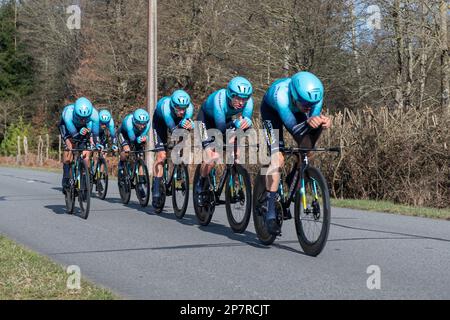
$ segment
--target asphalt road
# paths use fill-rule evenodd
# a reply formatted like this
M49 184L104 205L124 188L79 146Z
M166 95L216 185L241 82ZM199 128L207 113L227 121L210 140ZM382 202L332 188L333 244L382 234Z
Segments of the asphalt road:
M283 235L269 248L258 243L252 221L243 235L233 234L228 226L224 207L218 207L209 227L199 227L191 205L184 220L177 220L171 210L170 197L164 212L159 215L154 214L151 208L140 208L134 194L128 206L121 204L116 181L112 180L106 201L93 198L89 220L85 220L65 213L64 199L60 189L60 175L48 172L0 167L0 233L44 255L65 266L78 265L83 276L126 298L135 299L390 299L450 299L450 222L420 218L336 208L332 208L332 224L328 242L323 252L315 258L304 255L296 237L293 221L287 221L283 229ZM372 271L379 268L380 289L368 289L368 278L376 276Z

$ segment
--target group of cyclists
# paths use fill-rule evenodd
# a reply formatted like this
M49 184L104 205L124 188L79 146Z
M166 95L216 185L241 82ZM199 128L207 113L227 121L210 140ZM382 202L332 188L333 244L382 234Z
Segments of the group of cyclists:
M163 165L166 160L168 136L178 129L193 130L195 126L194 119L194 106L190 96L185 90L175 90L171 96L164 97L159 100L152 116L144 109L138 109L124 117L117 131L110 111L104 109L99 112L87 98L82 97L64 108L59 126L65 147L63 162L63 176L62 183L64 191L70 179L70 165L73 155L71 151L76 147L88 149L83 154L85 161L89 161L91 154L89 147L103 152L107 145L107 131L109 131L112 151L120 151L119 172L123 169L131 148L142 151L148 138L149 130L153 128L156 157L153 169L152 194L152 206L157 207L160 199L160 185L163 181ZM284 165L284 157L282 152L284 145L284 127L301 147L313 148L323 130L331 127L331 119L321 114L324 95L324 87L318 77L309 72L303 71L291 77L277 80L266 91L260 107L260 113L271 158L271 162L266 180L267 206L266 223L271 234L278 234L281 230L276 222L275 199L280 179L280 170ZM200 126L202 145L205 155L200 171L200 178L194 188L199 195L204 194L206 182L209 172L214 168L218 154L214 147L214 139L208 136L207 129L218 129L225 137L227 129L239 129L246 130L252 127L253 123L252 119L254 110L253 87L250 81L243 77L235 77L229 82L227 87L213 92L201 106L195 119ZM141 180L145 178L139 173L137 188L142 185ZM200 205L206 200L200 196L198 200ZM144 189L137 192L145 193Z

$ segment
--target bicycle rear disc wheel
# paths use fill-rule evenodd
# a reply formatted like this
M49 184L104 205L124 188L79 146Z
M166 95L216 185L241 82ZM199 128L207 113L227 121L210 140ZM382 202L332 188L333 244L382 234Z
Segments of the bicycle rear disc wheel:
M172 194L172 203L175 215L178 219L182 219L186 212L189 200L189 174L187 166L183 164L181 164L174 167L174 175L172 179L172 184L171 188Z
M301 193L297 193L295 200L295 223L298 240L302 248L307 255L316 256L321 253L326 244L329 232L331 213L329 192L326 181L319 169L309 166L305 172L305 186L304 190L306 198L306 208L303 202Z
M71 182L70 187L66 188L65 191L65 200L67 213L72 214L73 214L75 205L75 192L73 182Z
M150 181L147 167L143 160L139 159L137 163L137 176L135 177L137 184L136 182L135 192L136 190L136 195L141 206L142 207L146 207L148 204L150 197ZM139 182L139 176L141 171L143 171L143 182ZM144 190L145 195L141 195L139 189Z
M106 161L104 158L100 158L98 166L99 166L99 172L95 174L98 174L96 181L97 185L96 187L97 195L103 201L106 197L107 192L108 188L108 170ZM100 187L100 192L99 190Z
M258 174L254 181L253 198L253 217L255 230L258 238L262 244L266 245L270 245L276 240L276 235L272 235L268 230L265 220L267 210L266 205L267 199L266 186L265 175Z
M232 230L236 233L244 233L250 220L252 207L251 194L251 184L249 175L246 169L240 165L236 164L230 173L229 180L226 185L225 194L227 219ZM233 185L229 185L232 181Z
M118 183L119 193L123 204L128 204L130 200L131 194L131 181L126 168L124 168L122 173L118 172Z
M201 207L198 204L198 199L199 195L196 191L196 186L200 178L200 171L201 165L199 164L196 169L194 177L193 197L193 201L195 214L200 225L206 226L210 223L215 207L214 201L205 201L205 206ZM206 183L205 190L209 190L210 187L208 178L205 183ZM208 196L209 200L214 199L211 196L211 191L205 191L209 193Z
M89 170L84 161L80 161L79 168L80 183L79 186L78 198L80 207L80 212L79 216L84 219L88 219L90 209L91 191L91 187Z

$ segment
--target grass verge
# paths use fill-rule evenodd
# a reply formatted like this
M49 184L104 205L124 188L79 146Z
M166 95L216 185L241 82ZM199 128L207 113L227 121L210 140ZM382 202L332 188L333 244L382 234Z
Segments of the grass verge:
M343 199L331 199L331 205L335 207L348 208L379 212L383 212L413 216L438 219L450 220L450 209L438 209L432 208L416 207L398 204L386 201L363 200Z
M98 287L81 278L80 290L69 290L67 287L68 278L72 275L66 273L63 267L53 262L47 258L31 251L0 235L0 300L19 300L40 299L59 300L106 300L119 299L115 295L105 289Z

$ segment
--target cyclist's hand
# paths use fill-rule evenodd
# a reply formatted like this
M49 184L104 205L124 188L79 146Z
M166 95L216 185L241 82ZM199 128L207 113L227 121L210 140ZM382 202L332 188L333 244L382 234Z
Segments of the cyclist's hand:
M186 119L184 120L183 120L181 124L184 129L188 130L192 130L193 128L193 124L190 119Z
M322 126L324 129L328 129L331 128L332 123L330 118L322 115L320 117L322 120Z
M145 136L139 136L137 139L138 144L145 143L147 141L147 137Z
M111 151L117 152L118 150L118 146L116 145L112 145L111 149L113 150Z
M323 121L320 116L314 116L307 120L308 125L313 129L317 129L318 128L322 125Z
M103 151L104 147L102 144L98 143L97 142L96 146L95 146L97 150L102 151Z
M251 120L250 122L248 118L242 118L240 121L240 129L244 130L248 129L251 125Z
M85 136L89 133L89 129L85 127L84 127L82 128L81 128L79 132L81 134L79 135Z

